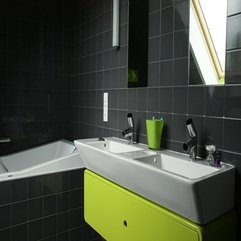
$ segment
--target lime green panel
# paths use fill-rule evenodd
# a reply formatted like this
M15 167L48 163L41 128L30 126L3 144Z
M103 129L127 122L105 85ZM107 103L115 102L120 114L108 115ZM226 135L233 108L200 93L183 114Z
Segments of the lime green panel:
M85 182L84 193L85 197L84 204L85 218L88 223L108 241L190 241L201 241L196 226L185 219L180 218L180 216L174 214L118 186L97 175L86 170L85 173Z

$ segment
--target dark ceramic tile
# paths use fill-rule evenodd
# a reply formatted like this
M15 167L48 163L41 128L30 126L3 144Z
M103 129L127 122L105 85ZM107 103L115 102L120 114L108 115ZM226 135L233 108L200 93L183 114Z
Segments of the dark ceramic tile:
M143 111L147 110L147 88L138 88L137 91L137 110Z
M52 237L45 238L40 241L56 241L56 236L50 236Z
M128 3L126 2L127 3L122 2L120 6L120 23L123 24L127 24L128 20Z
M160 117L163 119L164 123L162 133L162 139L165 140L171 140L172 138L172 115L168 113L169 114L165 113L166 114L162 113ZM164 148L165 146L163 141L161 146Z
M186 116L180 115L173 115L172 130L172 139L176 141L183 142L187 141L186 140Z
M161 34L163 34L173 32L173 7L168 7L170 8L165 8L165 9L161 11Z
M125 46L121 47L120 48L119 53L119 57L118 64L119 62L119 67L126 67L127 65L127 47Z
M174 67L173 74L174 72L173 81L173 86L177 86L184 85L184 86L188 85L188 59L186 58L182 58L184 59L178 59L174 61Z
M177 88L173 88L173 113L182 114L186 114L187 112L187 87L175 87Z
M105 70L103 73L103 88L105 89L110 88L110 83L111 79L110 81L111 71L109 70Z
M51 174L43 176L43 194L46 195L52 194L55 193L56 185L55 176Z
M96 64L97 70L99 70L99 71L104 69L104 54L103 53L99 53L98 55L97 53Z
M12 182L12 200L13 202L25 200L27 199L27 187L28 179L19 179L17 180Z
M165 60L172 59L173 57L173 34L171 34L173 33L161 36L161 50L160 54L161 60Z
M112 90L110 91L109 92L109 103L108 103L110 108L117 109L118 107L118 91L116 90ZM103 106L103 102L102 100L102 104ZM103 97L102 98L103 100Z
M111 48L112 44L111 45L112 39L112 33L111 35L112 31L108 31L104 33L104 49L106 50Z
M172 86L173 82L173 61L171 60L167 61L164 61L160 62L160 86Z
M111 52L110 51L106 51L104 54L104 69L109 69L111 64Z
M158 36L160 33L160 13L159 11L154 13L150 15L149 16L149 37L151 37Z
M241 133L241 122L238 120L231 120L228 119L224 120L224 149L227 150L236 152L240 153L241 151L240 140L240 136L236 133Z
M241 86L226 86L225 89L225 117L240 118L241 118L241 104L240 106L241 100Z
M110 51L110 59L111 63L110 61L110 66L111 68L115 68L118 67L118 51L115 49L114 49ZM125 32L123 34L123 30L121 33L121 38L125 37L123 36ZM122 45L124 41L122 38L121 42L122 40ZM121 29L123 29L122 27Z
M82 232L84 240L89 240L92 236L92 229L88 226L87 225L82 228Z
M209 86L205 88L205 115L207 116L211 116L222 117L224 112L224 88L223 86L217 87L219 86Z
M56 217L55 215L53 216L48 217L44 219L43 220L43 237L46 237L56 234Z
M229 0L228 3L228 14L229 16L235 14L240 13L241 11L241 2L238 0Z
M237 171L238 171L239 174L241 170L241 155L239 154L227 152L223 151L222 154L222 161L229 163L235 166ZM240 195L239 196L240 198Z
M110 87L113 88L117 88L118 86L119 78L118 73L119 75L118 69L112 69L110 72Z
M78 229L74 229L69 232L70 238L69 240L72 241L77 241L82 234L82 238L85 240L91 240L92 236L91 233L88 237L87 239L86 237L85 233L86 234L84 230L81 231L81 228L76 228ZM85 235L85 239L84 237Z
M174 151L182 153L186 153L185 152L183 149L183 143L173 141L172 143L171 141L171 149Z
M135 89L128 89L127 92L127 109L130 110L136 110L136 104L137 94L137 90Z
M139 134L146 134L146 112L139 112L138 110L137 115L137 120L135 125L136 127L136 132Z
M42 198L36 198L38 199L33 199L28 201L28 219L31 220L36 219L42 217Z
M189 2L190 1L186 0L177 4L176 3L175 10L175 20L174 29L177 30L187 28L189 25Z
M149 11L150 13L156 11L160 9L160 1L158 0L150 0L149 3Z
M148 65L148 86L159 86L159 64L157 61L156 63L152 63Z
M71 210L73 208L77 208L82 206L83 204L83 190L81 189L78 189L70 191L70 206Z
M27 224L22 224L24 225L19 225L12 228L12 241L27 240L28 240L28 233Z
M69 229L69 212L63 212L65 213L61 213L57 214L57 232L61 232L65 231Z
M185 31L179 31L174 33L174 57L177 58L186 57L188 56L189 46L189 40L188 31L184 30Z
M81 217L83 217L83 211L80 207L79 209L75 209L70 211L70 229L75 228L79 226L82 226L80 225L84 222L83 221Z
M116 110L109 110L109 127L113 129L117 129L118 127L118 111Z
M241 41L239 40L240 36L239 26L241 25L241 14L228 18L227 23L227 50L236 49L241 47Z
M22 223L27 221L27 201L22 202L16 203L12 205L12 224L14 225Z
M118 93L118 103L119 109L126 109L127 107L127 90L119 90Z
M12 238L12 229L10 228L6 229L0 231L0 236L2 240L7 241L13 241Z
M128 35L127 30L127 25L123 25L125 26L121 26L120 29L119 39L120 46L124 46L127 45L127 39ZM115 58L111 58L112 62L111 68L112 67L117 67L117 63L118 59L117 57L116 59L117 53L116 49L115 52L113 53L115 53L113 57Z
M226 54L226 76L225 83L228 84L240 84L241 82L240 78L241 74L241 65L239 64L241 60L241 51L239 50L235 50L237 51L228 51Z
M110 0L104 0L105 4L104 3L105 8L105 12L107 12L111 10L112 6L112 1Z
M188 92L188 113L192 115L204 115L204 87L189 87Z
M162 87L164 88L160 88L159 91L160 98L158 99L160 100L159 104L159 108L160 112L165 112L170 113L174 112L172 110L172 88L168 88Z
M159 40L160 38L159 37L156 37L149 39L149 43L148 56L148 61L150 62L154 61L158 61L159 59Z
M0 205L7 204L11 202L12 198L11 196L12 182L8 181L9 182L1 182L0 185L0 194L1 192L0 199Z
M69 232L67 232L69 231L57 234L57 241L69 241Z
M148 111L153 112L158 112L159 110L159 88L149 88L148 91Z
M83 187L83 169L76 169L78 170L74 170L70 172L70 189L73 189Z
M116 87L119 88L126 88L127 84L127 68L120 68L119 70L118 83Z
M164 0L166 1L161 1L161 8L165 8L174 4L174 0Z
M0 207L0 214L1 212L0 219L0 229L6 228L10 226L11 226L11 206L9 205L4 206Z
M29 240L34 241L40 240L42 238L43 232L43 228L42 219L34 221L33 221L29 223L28 224L28 230Z
M205 120L205 140L206 138L205 144L213 144L217 146L218 148L222 148L223 146L223 119L209 118L206 117Z
M51 196L47 196L43 198L43 216L46 216L51 215L56 213L56 195L49 195Z

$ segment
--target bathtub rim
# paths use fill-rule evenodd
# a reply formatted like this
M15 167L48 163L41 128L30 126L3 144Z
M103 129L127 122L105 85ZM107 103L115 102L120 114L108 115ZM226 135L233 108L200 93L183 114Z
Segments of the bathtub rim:
M0 174L0 182L15 180L19 179L32 177L42 175L46 175L55 173L68 171L85 168L85 167L84 163L79 154L78 151L76 151L68 155L58 158L52 159L47 162L36 165L22 170L9 172L5 172ZM57 142L61 141L71 145L75 148L75 143L65 139L59 139L54 141L37 146L21 151L16 152L6 155L0 157L0 158L17 154L26 151L40 147ZM55 163L57 168L53 170L53 167L49 170L47 171L45 170L47 166L54 166L55 165ZM68 161L68 167L66 167L66 161Z

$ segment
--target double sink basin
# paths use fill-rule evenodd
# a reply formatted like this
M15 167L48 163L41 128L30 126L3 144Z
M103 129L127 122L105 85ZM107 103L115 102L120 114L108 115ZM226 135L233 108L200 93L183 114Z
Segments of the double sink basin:
M220 167L216 167L210 166L206 160L191 161L187 155L165 150L157 151L150 151L145 144L128 144L127 141L113 137L98 140L97 138L76 140L75 144L78 149L79 153L85 164L86 168L106 178L127 189L144 197L149 200L162 206L198 224L206 224L234 207L234 189L235 167L226 163L222 163Z

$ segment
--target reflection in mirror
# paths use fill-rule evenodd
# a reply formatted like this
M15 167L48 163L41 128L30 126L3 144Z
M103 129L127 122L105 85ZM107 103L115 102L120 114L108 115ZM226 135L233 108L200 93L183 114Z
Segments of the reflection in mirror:
M129 29L128 52L128 87L147 87L148 60L148 26L149 0L129 0Z
M211 85L225 84L225 67L226 45L226 33L227 11L227 0L190 0L190 26L189 24L190 32L189 40L190 42L190 63L189 84L192 85L198 84Z

